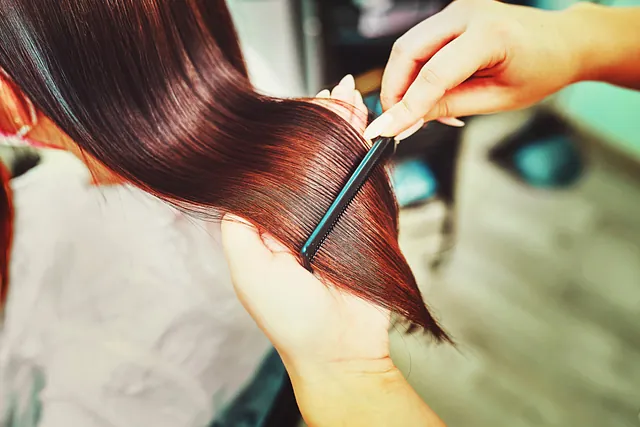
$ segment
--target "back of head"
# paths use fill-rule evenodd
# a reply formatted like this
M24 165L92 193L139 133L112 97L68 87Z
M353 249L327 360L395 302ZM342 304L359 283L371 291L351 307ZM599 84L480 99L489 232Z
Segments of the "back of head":
M328 109L308 101L275 99L257 94L251 86L228 11L223 0L118 0L63 0L51 3L34 0L0 0L0 64L40 109L90 155L127 180L164 199L197 213L213 217L228 212L246 218L276 237L296 254L367 150L367 144L353 127ZM425 307L412 274L397 244L397 206L384 168L376 170L329 235L313 262L314 271L325 281L399 313L440 339L447 338Z

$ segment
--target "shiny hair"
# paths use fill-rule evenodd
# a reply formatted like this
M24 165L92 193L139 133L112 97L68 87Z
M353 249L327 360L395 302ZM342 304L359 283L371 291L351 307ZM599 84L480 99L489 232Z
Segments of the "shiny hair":
M77 143L80 149L128 181L161 198L190 211L214 219L227 212L248 219L260 229L269 232L296 254L367 150L367 141L347 122L323 106L304 100L278 99L257 94L250 82L231 18L223 0L0 0L0 64L36 106ZM426 308L412 273L398 246L398 209L385 168L379 167L360 191L313 260L313 270L323 281L404 316L411 324L420 326L439 340L449 339Z

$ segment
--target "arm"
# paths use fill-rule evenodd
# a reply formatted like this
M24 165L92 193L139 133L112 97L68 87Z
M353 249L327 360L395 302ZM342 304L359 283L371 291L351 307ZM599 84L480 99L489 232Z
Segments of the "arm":
M364 137L371 139L379 135L394 136L418 123L436 119L491 113L528 107L572 83L585 80L599 80L640 90L640 7L614 8L581 3L563 11L547 11L486 0L457 0L439 13L417 25L396 41L384 74L382 84L382 104L387 111L368 127Z
M271 237L266 237L242 220L226 216L222 223L222 238L236 291L242 303L278 350L290 375L298 404L307 423L312 427L368 427L407 426L444 427L443 423L420 398L392 363L389 354L389 314L355 297L326 286L300 265L293 255ZM246 259L251 259L252 268L246 266Z
M446 426L417 394L389 359L384 360L353 363L343 366L334 365L330 366L310 367L301 370L287 366L290 375L298 403L304 418L310 427L367 427L401 425L405 427L444 427Z
M292 254L271 236L263 234L244 220L226 215L222 223L222 240L236 292L242 303L279 352L291 378L298 404L307 423L312 427L376 427L399 426L444 427L443 423L420 398L392 363L389 354L389 338L390 314L385 310L324 284L303 268ZM360 116L366 116L366 108L352 78L347 76L331 93L324 91L319 94L319 102L346 118L360 131L365 128ZM331 105L331 99L355 106L357 111ZM251 260L251 267L247 266L247 259Z
M579 80L595 80L635 89L640 90L640 7L617 8L600 6L586 3L580 3L565 11L565 19L570 30L572 39L580 56L582 65L579 74Z

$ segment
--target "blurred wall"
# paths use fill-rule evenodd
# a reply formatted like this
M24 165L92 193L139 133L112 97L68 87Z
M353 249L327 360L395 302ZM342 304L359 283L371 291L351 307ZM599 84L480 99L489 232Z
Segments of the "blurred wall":
M226 0L232 15L243 46L249 47L261 56L262 60L268 65L281 82L286 82L285 95L290 96L299 96L306 93L306 89L299 31L296 23L293 4L294 0Z
M626 153L640 160L640 126L638 122L640 115L640 92L623 89L602 83L590 82L584 82L568 88L561 92L557 100L559 108L570 117L576 120L582 125L601 136L605 140ZM548 9L562 9L578 2L574 0L537 0L537 6ZM615 7L626 6L640 6L640 0L608 0L600 2Z

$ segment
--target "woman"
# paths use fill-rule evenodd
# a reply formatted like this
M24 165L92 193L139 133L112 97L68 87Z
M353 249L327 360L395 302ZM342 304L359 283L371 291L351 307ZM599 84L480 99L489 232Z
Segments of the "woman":
M2 221L12 232L6 235L16 243L3 245L11 256L11 274L2 289L8 290L4 321L0 330L0 403L0 407L16 426L113 425L203 426L218 418L251 378L269 348L268 341L235 298L221 251L219 225L189 217L134 187L117 181L105 168L88 170L79 160L60 150L40 150L40 163L25 174L10 181L5 177L7 215L11 216L15 204L15 221ZM6 82L0 109L3 130L12 133L22 128L30 115L16 99L15 89ZM333 89L333 99L355 103L357 98L352 78L346 78L343 85ZM47 121L37 121L26 134L56 138L57 129ZM255 74L261 74L261 63L251 62ZM3 138L7 144L21 143L14 138ZM278 91L273 81L264 91ZM223 425L234 425L234 419L227 419ZM364 104L356 103L364 114ZM331 97L325 90L321 97Z
M8 293L0 335L0 402L16 425L56 426L61 425L123 425L144 425L191 426L206 425L226 407L251 378L270 345L237 301L231 286L219 243L219 230L213 225L192 219L137 189L126 185L92 185L89 172L77 159L61 151L43 150L39 165L11 182L15 210ZM34 408L41 407L41 417L38 422Z
M32 0L1 0L0 5L0 64L9 77L6 85L13 87L17 114L33 103L39 125L27 133L30 139L71 150L87 164L97 182L126 182L207 219L218 218L224 213L242 216L295 252L300 249L369 147L360 130L348 121L363 114L343 103L344 119L321 102L276 99L259 94L252 87L226 7L222 0L134 1L73 0L55 4ZM377 167L322 244L310 267L328 288L339 288L356 298L374 303L384 311L393 310L406 318L411 328L421 328L439 342L450 340L425 305L414 278L398 246L397 207L385 169ZM78 337L89 339L80 322L72 322L74 326L54 360L56 373L83 373L72 381L58 377L48 383L60 386L60 394L42 394L50 399L50 409L42 417L55 426L70 409L80 425L94 418L100 404L112 409L106 416L129 417L130 396L141 394L157 404L165 402L163 379L152 377L153 393L141 392L137 377L147 378L145 369L119 372L111 360L102 360L84 350ZM157 410L149 424L201 423L206 417L166 407L167 414ZM206 407L206 393L180 393L180 405ZM112 345L118 334L125 333L135 341L143 340L127 321L114 336L109 335L106 345ZM82 394L86 381L109 385L115 376L115 388L101 387L92 397ZM93 369L79 371L80 364L69 364L74 357L95 361ZM345 82L353 104L361 104L350 77ZM156 241L159 251L174 251L174 242ZM168 345L180 358L186 349L181 345ZM255 260L244 258L244 269L252 271ZM134 363L144 356L124 350ZM68 406L71 395L80 403L80 408ZM317 322L337 323L340 319L316 318ZM209 345L205 342L193 349L205 352ZM85 319L97 313L82 311ZM108 257L103 262L106 267L114 262ZM379 325L389 321L383 313ZM110 351L124 351L117 345ZM116 423L113 418L98 421Z
M3 291L8 291L8 300L1 306L6 315L0 329L0 414L6 413L16 425L136 425L201 426L217 418L251 378L269 348L268 341L242 308L232 289L219 244L219 225L191 218L130 185L103 166L83 155L90 169L63 151L44 149L38 166L12 181L13 197L6 178L6 214L15 203L15 225L2 217L8 231L2 246L11 262L1 263L11 274L2 273ZM5 143L77 149L60 129L36 110L6 74L0 77L0 130L20 138L3 137ZM248 66L263 92L279 93L280 86L256 54L249 51ZM332 92L334 100L356 104L352 78ZM362 102L356 105L366 114Z
M60 131L49 135L28 134L32 138L67 147L96 170L100 168L186 210L209 219L219 219L222 212L240 215L277 237L294 252L298 252L342 188L349 175L368 150L368 144L349 122L317 102L263 96L252 87L227 8L223 0L138 1L106 2L95 0L75 0L56 5L30 0L3 0L0 18L0 65L19 89L21 104L32 102L38 109L38 117ZM414 277L397 243L397 206L386 170L381 166L374 170L310 262L313 271L331 284L402 315L412 327L420 327L438 341L450 340L424 303ZM355 114L352 107L347 109L349 117Z

